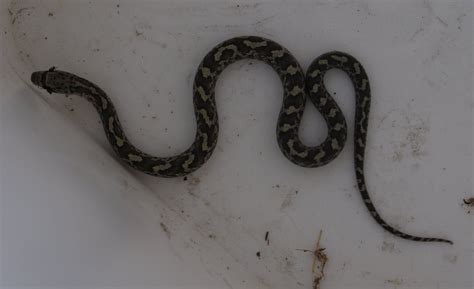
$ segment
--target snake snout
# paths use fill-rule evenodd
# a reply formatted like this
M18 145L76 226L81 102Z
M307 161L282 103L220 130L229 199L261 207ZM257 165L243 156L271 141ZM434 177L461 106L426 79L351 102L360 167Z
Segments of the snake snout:
M42 87L42 78L43 72L39 71L35 72L34 71L31 75L31 82L36 85Z

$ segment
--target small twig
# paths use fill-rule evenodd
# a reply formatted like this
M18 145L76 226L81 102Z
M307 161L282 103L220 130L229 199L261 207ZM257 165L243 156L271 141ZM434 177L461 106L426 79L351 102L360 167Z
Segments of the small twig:
M322 235L322 230L320 230L318 238L316 245L315 250L303 249L296 249L294 250L305 252L309 252L313 254L312 275L313 273L313 289L319 289L320 287L320 283L325 276L324 272L325 266L328 260L327 256L324 252L325 248L321 248L320 246L320 242Z
M312 272L314 277L313 282L313 289L319 289L321 280L325 277L324 273L324 269L328 259L327 255L323 252L326 249L320 247L320 242L322 234L322 230L320 230L319 236L316 245L315 249L313 253L314 256L312 268Z

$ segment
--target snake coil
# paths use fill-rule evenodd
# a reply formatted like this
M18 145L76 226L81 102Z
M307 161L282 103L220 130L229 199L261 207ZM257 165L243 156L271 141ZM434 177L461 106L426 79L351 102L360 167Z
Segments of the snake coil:
M230 39L219 44L206 55L198 67L193 86L193 99L197 128L194 142L187 150L180 154L170 157L158 157L150 155L136 148L128 139L123 131L116 111L110 99L101 88L87 80L70 73L53 69L35 72L30 77L34 84L45 89L50 93L56 93L82 96L94 105L100 116L107 138L117 155L131 167L150 175L164 177L176 177L186 175L201 167L211 156L216 146L218 137L218 119L215 98L215 86L220 74L228 65L243 59L254 59L262 61L269 65L279 74L283 87L283 100L277 123L276 134L280 150L291 162L304 167L320 167L330 162L338 156L344 147L347 136L347 127L345 117L336 102L327 91L324 84L324 74L331 69L341 69L349 75L355 90L356 104L354 140L354 162L357 184L363 201L371 215L380 226L394 235L408 240L424 242L442 242L452 244L450 240L409 235L394 228L385 222L376 210L367 190L364 174L364 159L371 97L368 77L361 63L349 54L336 51L324 54L315 59L309 67L306 76L295 57L286 48L271 40L255 36L244 36ZM303 144L298 134L307 96L325 119L328 130L326 139L318 146L310 147Z

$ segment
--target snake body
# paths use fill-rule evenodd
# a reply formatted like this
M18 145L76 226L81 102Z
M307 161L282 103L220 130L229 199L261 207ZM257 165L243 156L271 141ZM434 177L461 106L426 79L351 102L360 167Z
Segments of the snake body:
M52 93L78 95L83 97L93 104L100 116L107 138L116 154L131 167L150 175L164 177L175 177L187 175L202 166L211 156L216 146L218 137L218 118L215 99L215 88L219 75L228 65L243 59L254 59L262 61L272 67L280 77L283 87L283 101L277 124L276 134L279 147L282 152L291 162L304 167L320 167L332 161L341 153L347 138L347 127L344 115L335 101L327 91L324 84L324 76L327 71L334 68L344 70L349 76L355 89L356 103L354 142L354 161L357 184L364 203L375 221L386 230L396 236L413 241L428 242L443 242L452 244L451 240L413 236L402 232L387 224L381 217L371 201L364 178L364 159L371 97L368 77L361 63L349 54L336 51L324 54L313 61L305 75L297 60L286 48L271 40L255 36L244 36L230 39L217 45L206 55L198 67L193 86L193 98L196 121L197 125L195 139L191 146L181 154L169 157L157 157L146 153L137 148L129 141L122 128L112 101L101 88L87 80L67 72L51 69L47 71L34 72L31 77L32 82ZM326 120L328 131L326 139L318 146L310 147L303 144L298 134L307 96Z

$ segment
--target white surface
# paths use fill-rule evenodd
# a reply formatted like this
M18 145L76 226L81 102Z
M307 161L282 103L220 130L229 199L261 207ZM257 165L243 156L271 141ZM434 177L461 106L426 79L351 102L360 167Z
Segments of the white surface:
M322 244L329 259L322 288L472 288L472 216L461 200L472 195L472 10L470 1L357 1L305 1L157 1L116 1L1 1L2 24L1 93L1 285L9 289L23 286L105 288L311 288L312 255L296 249L313 249L319 230L323 230ZM234 36L251 34L265 36L285 45L306 68L314 57L331 50L345 50L360 59L370 76L373 98L369 132L366 173L374 203L388 222L409 233L450 238L456 245L414 243L398 239L383 231L369 216L354 186L351 138L342 155L326 167L311 170L293 165L279 152L274 133L281 99L281 86L275 73L263 64L246 60L225 70L217 89L221 131L218 147L211 160L187 180L152 178L123 166L112 153L92 106L80 98L48 95L29 84L30 72L55 66L90 79L104 89L115 102L126 132L138 146L155 155L171 155L183 151L192 141L195 132L190 91L196 67L206 52L219 42ZM328 76L328 84L347 116L351 131L354 101L349 79L336 71ZM301 135L308 144L316 144L324 138L325 124L312 106L307 107ZM266 230L271 240L268 246L264 239Z

